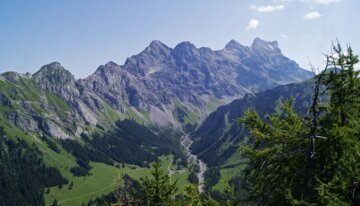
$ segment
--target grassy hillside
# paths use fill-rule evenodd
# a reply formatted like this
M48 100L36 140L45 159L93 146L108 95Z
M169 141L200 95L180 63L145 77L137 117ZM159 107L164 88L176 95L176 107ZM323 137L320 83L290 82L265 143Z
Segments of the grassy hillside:
M50 205L56 198L58 202L61 206L81 205L82 203L86 203L91 199L95 198L98 196L109 193L114 190L117 184L119 184L119 178L121 174L125 174L136 173L135 177L136 176L140 177L146 175L144 172L144 168L134 167L128 165L123 168L118 168L100 163L91 163L92 168L90 176L80 177L73 177L69 179L69 184L62 187L63 188L55 187L49 188L50 192L47 194L45 194L46 205ZM73 183L72 189L69 187L72 181ZM45 189L45 193L47 192Z
M23 118L32 119L34 115L42 119L40 121L47 121L55 122L64 129L73 127L75 125L68 120L68 116L72 111L72 107L58 96L52 93L43 91L39 87L31 78L20 76L17 74L10 73L3 75L7 78L0 78L0 126L2 126L7 137L16 140L24 140L30 145L34 145L40 150L42 159L45 165L51 167L58 169L63 176L70 182L66 185L50 187L45 189L45 200L47 205L51 204L55 199L62 205L79 205L83 202L87 203L90 200L100 195L107 194L113 190L118 183L118 178L120 174L127 174L137 180L150 174L149 168L136 166L125 164L124 168L119 168L99 162L90 162L91 169L89 176L76 177L70 171L70 169L78 166L78 158L70 151L64 149L61 142L50 137L38 130L34 131L25 131L16 124L25 124L31 127ZM177 134L172 131L152 128L153 132L140 125L144 122L140 115L129 108L125 114L120 114L110 107L106 106L100 111L100 115L114 124L118 120L122 121L116 126L114 131L105 132L102 127L96 127L92 128L88 125L84 129L90 132L88 141L92 140L92 133L96 133L101 134L96 143L108 140L113 144L105 144L116 146L114 142L126 142L126 150L122 149L120 151L132 151L127 156L142 151L140 155L136 156L136 160L140 165L146 160L145 165L158 156L165 153L169 154L173 152L178 159L181 155L181 151L176 139ZM183 192L187 182L188 170L185 168L172 176L172 181L178 179L179 193ZM162 157L164 167L164 171L178 166L172 165L172 156ZM105 148L96 147L96 144L92 145L88 142L80 139L76 139L81 145L89 147L101 152L102 149L109 151ZM116 155L106 152L108 158L113 159ZM190 116L191 121L196 121L192 114ZM21 121L17 120L17 116L21 116ZM124 119L132 119L136 121L127 121ZM113 139L107 139L110 135ZM148 117L147 113L142 116Z
M136 180L140 180L141 177L150 176L150 169L147 167L140 167L126 164L124 167L117 167L106 165L102 163L95 163L93 162L89 164L92 166L89 176L81 177L73 177L69 178L69 184L60 188L56 186L45 190L45 197L46 205L51 205L55 198L61 206L81 205L82 203L86 203L90 200L102 195L112 192L121 182L121 176L126 174ZM188 171L186 168L181 170L181 172L176 174L171 177L172 181L178 180L177 187L178 185L178 194L184 192L185 187L188 183L187 179ZM171 155L159 157L162 161L162 169L166 172L173 167L173 156ZM71 182L74 184L70 187Z

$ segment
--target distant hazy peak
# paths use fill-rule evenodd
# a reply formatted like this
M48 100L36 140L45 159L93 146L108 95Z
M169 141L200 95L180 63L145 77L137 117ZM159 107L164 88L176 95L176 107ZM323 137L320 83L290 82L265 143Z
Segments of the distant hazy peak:
M175 57L178 58L184 57L188 57L192 56L193 57L198 55L200 51L195 45L188 41L184 41L176 45L172 52Z
M158 40L154 40L148 45L150 46L146 47L145 51L148 50L152 49L155 50L170 50L170 47L169 47L165 44L162 42Z
M233 39L231 40L225 45L225 49L232 49L237 48L244 47L244 46L240 44L240 43Z
M252 49L257 50L264 50L264 49L268 51L272 51L281 52L281 51L278 46L278 42L276 41L266 41L261 39L257 37L258 38L255 38L251 46Z
M196 46L192 43L188 41L183 41L176 45L174 49L186 48L195 49L196 49Z
M115 67L119 66L119 65L112 61L110 61L104 65L106 66L104 67Z

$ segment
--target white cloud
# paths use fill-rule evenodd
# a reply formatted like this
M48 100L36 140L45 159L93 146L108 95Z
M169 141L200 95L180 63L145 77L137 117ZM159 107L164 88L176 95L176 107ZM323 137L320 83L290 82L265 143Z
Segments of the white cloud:
M296 0L294 0L273 0L273 2L292 2Z
M261 6L252 5L251 4L250 9L252 9L258 12L273 12L279 10L281 10L285 8L284 5L279 5L271 6L273 5Z
M334 3L339 3L343 0L273 0L273 2L305 2L317 4L328 5Z
M312 11L314 12L311 12L303 16L305 17L302 17L306 20L310 20L318 18L322 16L322 14L317 11Z
M279 36L285 39L288 39L289 37L285 34L282 34Z
M310 1L316 4L321 4L326 5L334 3L338 3L342 1L343 0L312 0Z
M247 31L254 29L256 29L260 23L259 20L255 19L251 19L248 24L248 26L244 29Z

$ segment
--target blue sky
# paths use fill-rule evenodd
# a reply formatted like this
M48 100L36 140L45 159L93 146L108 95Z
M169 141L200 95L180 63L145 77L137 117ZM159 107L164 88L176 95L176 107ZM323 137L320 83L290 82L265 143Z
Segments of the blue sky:
M198 47L206 46L215 50L222 49L227 42L233 39L245 45L250 45L255 36L268 40L278 40L283 53L296 61L304 68L308 68L309 59L314 65L321 66L323 59L322 53L330 52L331 41L337 38L343 43L350 42L356 52L360 51L360 11L360 0L228 0L224 1L216 0L138 0L134 1L110 0L50 0L1 0L0 5L0 71L35 72L43 65L57 60L78 78L83 78L94 72L99 65L112 61L122 65L127 57L139 53L153 40L159 40L171 47L182 41L190 41Z

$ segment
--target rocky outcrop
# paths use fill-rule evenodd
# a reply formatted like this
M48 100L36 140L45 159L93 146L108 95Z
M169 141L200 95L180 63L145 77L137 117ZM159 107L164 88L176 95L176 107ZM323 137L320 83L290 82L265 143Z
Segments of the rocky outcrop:
M47 135L56 139L67 139L72 137L68 134L69 133L64 132L62 128L56 124L52 122L50 122L44 121L41 126L42 127L42 131Z

